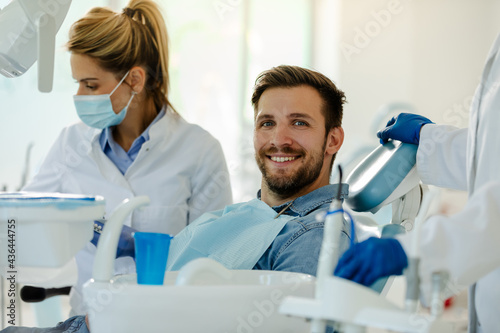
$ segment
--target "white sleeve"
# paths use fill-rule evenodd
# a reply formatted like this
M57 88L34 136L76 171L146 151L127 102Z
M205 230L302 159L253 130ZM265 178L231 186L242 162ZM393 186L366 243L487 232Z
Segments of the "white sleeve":
M66 170L66 167L64 163L64 152L65 130L63 130L52 146L44 160L40 168L33 178L23 187L22 191L47 192L62 192L62 180L63 174Z
M208 147L201 152L197 169L193 176L192 187L192 195L189 201L189 216L188 218L189 224L204 213L216 210L222 209L226 206L232 204L232 194L230 182L230 177L222 149L218 141L210 137L207 145Z
M459 129L453 126L428 124L422 127L420 141L417 153L417 170L420 177L424 183L441 187L459 190L467 190L466 161L466 153L468 129Z
M462 211L450 217L440 216L434 216L425 221L420 231L419 249L421 258L420 267L420 275L422 280L428 280L432 272L444 270L448 271L453 279L462 285L470 285L479 279L500 266L500 255L496 249L500 243L500 204L500 181L493 181L478 189L470 198ZM407 254L414 237L410 233L399 238Z

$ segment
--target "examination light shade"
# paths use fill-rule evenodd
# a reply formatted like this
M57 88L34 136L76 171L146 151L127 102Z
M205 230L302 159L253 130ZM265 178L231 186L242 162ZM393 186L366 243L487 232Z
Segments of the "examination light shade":
M55 46L55 37L68 11L72 0L48 0L44 1L22 0L13 0L4 8L0 10L0 73L9 78L14 78L23 75L38 59L38 87L41 92L51 92L53 83L54 58Z

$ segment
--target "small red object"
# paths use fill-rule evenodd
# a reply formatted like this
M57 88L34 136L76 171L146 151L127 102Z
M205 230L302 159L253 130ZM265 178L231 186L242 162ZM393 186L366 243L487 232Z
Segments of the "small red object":
M454 297L453 296L445 300L444 305L445 308L448 308L452 306L454 301Z

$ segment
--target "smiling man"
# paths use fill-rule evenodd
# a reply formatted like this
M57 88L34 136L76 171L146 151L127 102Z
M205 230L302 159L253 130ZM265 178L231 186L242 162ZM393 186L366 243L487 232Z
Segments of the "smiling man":
M338 185L329 185L329 179L336 154L343 142L344 134L341 125L345 95L326 76L314 71L295 66L278 66L262 73L257 78L252 97L255 123L254 132L254 144L256 161L262 174L260 200L280 213L296 217L286 224L254 267L256 269L280 270L316 274L317 264L323 233L323 222L315 219L318 212L327 209L333 198L337 196ZM350 235L345 225L340 240L341 251L347 249ZM341 196L347 196L347 185L342 184Z
M315 275L323 236L324 221L315 219L318 213L326 211L334 198L344 199L349 191L347 185L328 184L334 159L343 142L344 134L341 127L342 113L345 96L326 76L310 70L294 66L278 66L260 74L256 81L252 98L255 116L254 143L256 161L262 173L261 189L254 200L228 206L223 210L207 213L198 218L172 239L167 266L167 270L178 270L191 260L202 257L212 258L230 269L252 269L297 272ZM86 333L85 317L77 316L69 319L55 328L45 329L13 328L4 332L40 333L45 332ZM340 241L340 254L348 248L350 239L349 227L344 220Z
M348 193L348 186L344 183L339 191L338 184L330 185L329 179L334 159L343 142L344 134L341 125L345 95L326 76L314 71L295 66L278 66L259 74L255 84L252 99L254 110L254 145L256 161L262 174L261 189L254 200L229 206L221 211L205 214L178 234L173 240L167 266L171 270L177 270L191 260L201 257L210 257L233 269L252 269L289 271L315 275L323 234L324 223L315 219L318 212L327 210L333 198L340 194L342 200ZM349 228L345 223L340 242L341 253L348 248L350 237Z
M344 135L341 127L342 111L342 104L345 100L344 94L336 88L334 84L321 74L298 67L281 66L263 73L258 77L252 100L255 112L255 121L254 144L257 163L262 173L262 200L272 206L306 194L328 184L335 155L342 144Z

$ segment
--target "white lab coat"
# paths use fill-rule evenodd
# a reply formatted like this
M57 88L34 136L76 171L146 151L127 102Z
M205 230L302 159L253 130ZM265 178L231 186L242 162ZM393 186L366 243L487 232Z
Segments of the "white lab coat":
M124 224L141 231L161 232L175 235L189 223L205 212L220 209L232 202L232 197L228 171L220 144L207 132L198 126L188 123L178 115L168 110L163 118L153 125L149 130L150 139L144 143L136 159L123 176L119 170L103 152L99 143L100 130L91 128L80 122L64 129L46 157L39 171L24 190L100 195L106 199L106 218L124 199L146 194L151 200L150 205L142 210L134 211ZM89 242L87 246L76 255L78 270L78 281L71 294L72 314L84 314L81 299L81 285L91 277L95 247ZM131 258L120 258L115 261L115 274L123 274L135 272L135 264Z
M469 129L457 129L450 126L426 125L422 128L419 148L417 154L417 170L424 183L450 188L467 190L469 195L468 201L461 212L451 217L435 216L428 219L421 229L419 250L421 254L420 276L427 281L433 271L447 270L462 285L473 285L470 291L469 318L470 332L498 332L500 325L500 88L500 35L489 54L480 85L477 90L471 108ZM411 234L401 240L406 250L411 246Z

